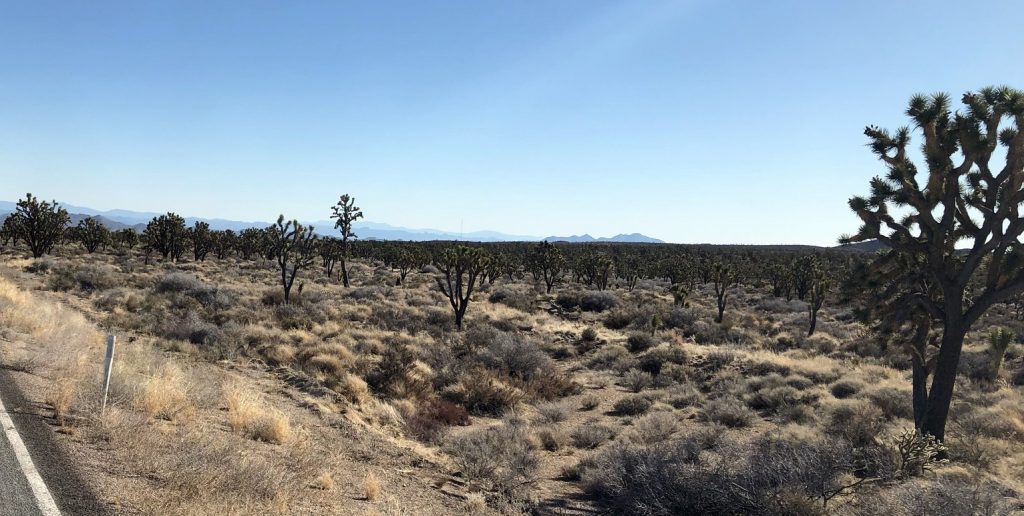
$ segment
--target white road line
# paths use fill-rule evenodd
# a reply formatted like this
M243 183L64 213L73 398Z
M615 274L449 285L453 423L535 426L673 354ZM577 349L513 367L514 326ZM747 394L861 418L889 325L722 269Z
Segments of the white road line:
M39 474L22 440L1 399L0 400L0 423L18 461L35 497L38 507L44 516L60 516L60 512L43 479Z

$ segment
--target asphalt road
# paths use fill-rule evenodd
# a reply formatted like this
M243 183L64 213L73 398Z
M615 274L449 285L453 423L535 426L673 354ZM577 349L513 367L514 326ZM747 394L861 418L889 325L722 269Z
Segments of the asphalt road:
M98 501L87 485L83 482L71 461L61 450L57 442L51 422L44 416L45 410L28 402L12 381L9 371L0 368L0 399L35 467L60 511L63 515L106 515L111 513L108 507ZM0 429L0 516L43 515L6 432Z
M37 506L35 497L16 457L13 449L5 434L0 439L0 514L21 515L41 515L42 513Z

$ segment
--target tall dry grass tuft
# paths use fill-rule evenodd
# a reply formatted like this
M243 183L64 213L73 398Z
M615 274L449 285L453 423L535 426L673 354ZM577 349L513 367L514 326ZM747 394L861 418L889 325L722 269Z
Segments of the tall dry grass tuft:
M187 414L192 409L188 394L188 382L182 370L171 363L165 363L155 374L144 382L136 399L136 406L151 417L173 421Z
M371 501L375 501L379 499L381 491L380 481L376 474L370 471L365 478L364 483L364 492L366 500Z
M267 405L259 394L247 389L240 382L228 382L224 387L224 395L228 408L228 424L234 432L244 434L254 439L282 445L293 438L293 431L289 417L282 412Z

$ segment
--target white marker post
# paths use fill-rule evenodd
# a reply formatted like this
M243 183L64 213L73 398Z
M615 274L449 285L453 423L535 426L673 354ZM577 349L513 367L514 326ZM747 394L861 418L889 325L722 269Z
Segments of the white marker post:
M107 344L107 348L105 358L104 376L103 385L103 395L101 409L101 415L105 412L105 408L107 401L109 386L112 370L112 364L116 340L116 336L112 335L108 335Z

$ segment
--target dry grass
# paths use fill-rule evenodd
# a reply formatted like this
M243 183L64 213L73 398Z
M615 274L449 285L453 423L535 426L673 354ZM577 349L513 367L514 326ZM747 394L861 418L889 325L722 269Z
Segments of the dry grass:
M182 370L174 364L165 363L153 376L144 381L136 399L136 406L149 416L164 420L173 421L186 416L193 409L188 393L188 382Z
M365 499L371 502L376 501L380 498L381 492L381 484L379 479L374 472L369 472L365 478L363 484L363 490Z

